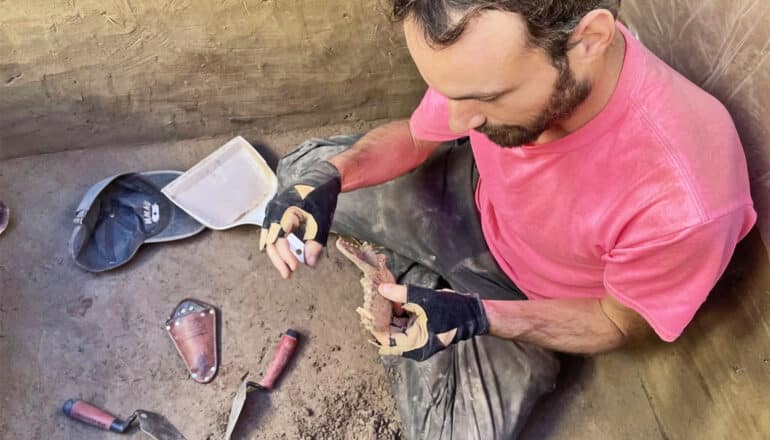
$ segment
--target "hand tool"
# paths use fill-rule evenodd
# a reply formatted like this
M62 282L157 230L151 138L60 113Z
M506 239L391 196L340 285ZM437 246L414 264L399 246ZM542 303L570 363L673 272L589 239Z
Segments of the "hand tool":
M233 400L225 436L225 440L230 440L246 401L248 391L252 389L259 390L271 390L274 386L276 381L290 359L297 347L299 335L296 331L290 329L282 336L275 354L264 376L261 381L257 383L249 381L248 377L243 380Z
M163 188L162 192L175 204L206 227L217 230L223 230L246 224L262 226L267 205L277 193L278 185L277 177L253 146L242 137L237 136L202 160L182 175ZM304 263L304 242L293 234L288 234L287 238L292 251L300 262Z
M163 415L144 410L137 410L127 418L122 420L102 409L82 400L71 399L66 401L62 409L65 414L71 418L101 429L121 433L127 433L134 423L138 420L140 430L156 440L187 440Z
M9 208L0 200L0 235L4 232L8 225L9 224L10 212Z

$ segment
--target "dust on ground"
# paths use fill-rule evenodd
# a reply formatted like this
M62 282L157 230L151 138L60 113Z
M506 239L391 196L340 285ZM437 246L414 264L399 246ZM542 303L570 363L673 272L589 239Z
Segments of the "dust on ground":
M373 377L366 378L350 378L340 382L346 385L333 394L324 396L316 407L306 406L299 410L295 421L300 439L305 440L333 439L350 440L366 439L389 440L399 440L404 438L401 431L396 408L390 394L388 385L383 377Z

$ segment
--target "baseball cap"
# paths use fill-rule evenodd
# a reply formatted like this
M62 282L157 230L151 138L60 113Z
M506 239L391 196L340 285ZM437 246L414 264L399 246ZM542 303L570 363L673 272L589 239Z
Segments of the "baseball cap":
M101 272L113 269L127 263L144 243L155 243L172 241L190 237L201 232L205 227L171 202L161 191L163 187L182 174L182 172L165 170L122 174L109 177L95 184L86 192L76 211L74 220L75 226L69 242L69 252L75 263L86 271Z

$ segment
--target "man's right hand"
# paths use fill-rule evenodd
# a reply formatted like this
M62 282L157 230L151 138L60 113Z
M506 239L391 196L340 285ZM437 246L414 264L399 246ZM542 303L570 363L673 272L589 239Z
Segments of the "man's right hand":
M327 241L338 196L341 191L341 176L336 167L327 161L322 161L303 173L297 180L289 185L268 203L260 239L260 250L266 250L272 263L285 279L298 268L299 263L295 255L291 252L289 244L285 237L289 233L303 229L305 234L301 237L305 243L305 260L310 267L315 265Z

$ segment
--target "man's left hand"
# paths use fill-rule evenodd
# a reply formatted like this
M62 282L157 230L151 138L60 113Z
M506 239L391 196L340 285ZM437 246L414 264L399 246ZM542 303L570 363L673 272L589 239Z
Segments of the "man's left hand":
M489 324L481 301L477 294L461 294L446 290L439 291L412 286L404 286L392 284L381 284L378 291L387 299L402 305L403 310L409 314L409 321L404 331L393 326L388 334L374 334L380 344L380 354L401 356L421 361L426 359L450 345L477 335L482 335L488 332Z

